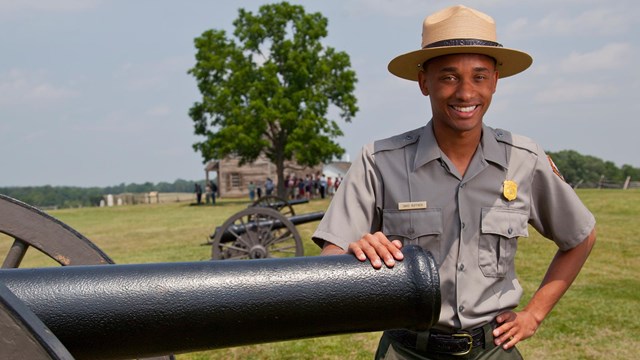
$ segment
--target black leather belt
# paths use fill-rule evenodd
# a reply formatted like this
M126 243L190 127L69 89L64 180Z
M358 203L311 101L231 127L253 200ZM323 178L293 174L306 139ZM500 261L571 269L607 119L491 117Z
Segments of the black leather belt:
M468 331L462 331L454 333L447 333L439 332L434 330L429 332L426 349L418 349L418 333L406 330L390 330L386 331L389 337L404 346L410 348L434 353L438 353L454 355L467 355L473 348L485 345L485 331L482 326Z

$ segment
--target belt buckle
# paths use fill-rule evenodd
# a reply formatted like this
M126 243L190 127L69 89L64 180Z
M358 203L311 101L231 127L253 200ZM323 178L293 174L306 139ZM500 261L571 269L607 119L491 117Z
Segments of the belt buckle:
M472 351L473 347L473 338L471 334L467 333L455 333L451 336L454 337L464 338L468 339L468 343L469 347L467 350L459 352L453 353L452 354L452 355L457 356L463 356L468 354Z

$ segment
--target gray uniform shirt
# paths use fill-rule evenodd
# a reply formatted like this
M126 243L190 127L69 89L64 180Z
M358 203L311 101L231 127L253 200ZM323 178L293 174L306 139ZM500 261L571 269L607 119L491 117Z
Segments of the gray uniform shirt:
M517 307L523 291L515 275L514 260L518 238L528 236L528 223L544 236L553 240L561 250L571 249L584 240L595 226L595 219L568 184L561 178L551 161L537 144L527 138L484 126L481 141L463 177L437 145L430 122L427 126L365 146L359 157L352 165L313 236L314 241L322 246L324 240L346 249L349 243L359 240L364 234L382 231L389 239L400 239L405 244L417 244L432 253L439 266L442 305L440 318L436 327L444 330L473 328L491 321L499 312Z

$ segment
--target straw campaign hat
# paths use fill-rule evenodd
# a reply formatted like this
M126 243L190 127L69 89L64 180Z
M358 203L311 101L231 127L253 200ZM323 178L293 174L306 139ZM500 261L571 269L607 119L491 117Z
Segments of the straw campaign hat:
M425 61L439 56L452 54L469 53L487 55L496 59L496 63L500 78L514 75L527 69L532 64L532 57L526 53L504 47L496 41L496 28L494 20L489 16L481 12L464 6L460 5L446 8L427 17L423 22L422 41L421 49L398 56L389 62L388 69L393 75L413 81L418 81L418 73Z

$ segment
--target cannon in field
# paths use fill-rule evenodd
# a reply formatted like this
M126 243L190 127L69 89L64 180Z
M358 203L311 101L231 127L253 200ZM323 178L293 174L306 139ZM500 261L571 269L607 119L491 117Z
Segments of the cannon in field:
M170 353L181 353L251 344L348 333L376 331L395 328L428 329L438 320L440 309L439 277L433 256L416 246L408 246L403 249L406 258L394 267L377 270L349 255L307 257L238 261L59 267L32 269L0 269L0 319L11 326L0 326L0 343L9 345L0 347L0 358L23 357L27 349L39 345L43 353L52 349L79 359L120 359L155 356ZM49 359L68 358L50 354Z
M34 207L0 194L0 231L14 240L0 272L0 359L72 359L76 358L109 359L132 358L175 359L168 354L309 337L397 328L426 329L438 320L440 308L439 281L436 264L431 254L416 247L405 247L405 260L390 269L375 270L367 263L361 263L350 255L243 261L117 265L92 242L67 225ZM35 249L64 266L36 269L17 269L27 249Z
M296 215L293 205L304 204L309 203L309 199L304 198L300 199L295 199L287 200L278 196L272 195L268 195L260 198L256 200L251 204L250 203L249 208L254 207L267 207L275 210L288 217Z
M321 220L324 215L323 211L299 215L295 215L287 218L275 210L268 208L248 208L233 215L217 228L212 237L212 259L216 260L233 259L254 259L274 257L304 256L304 249L300 235L295 225Z
M210 236L212 248L212 259L216 260L233 259L255 259L273 257L287 257L304 255L304 249L300 235L296 228L297 225L321 220L324 215L322 211L299 215L295 215L291 205L306 203L307 199L287 201L271 195L257 201L249 207L231 216L220 226L216 227L214 233Z

